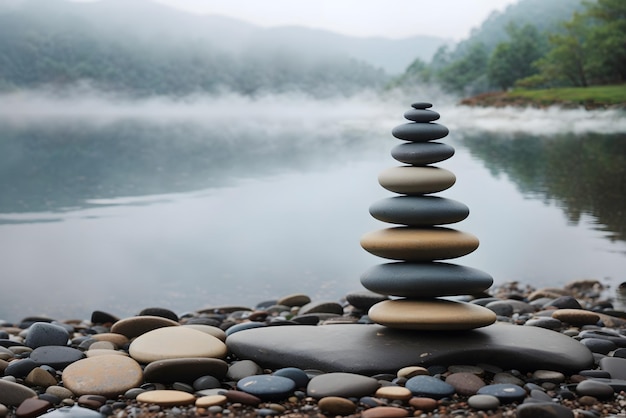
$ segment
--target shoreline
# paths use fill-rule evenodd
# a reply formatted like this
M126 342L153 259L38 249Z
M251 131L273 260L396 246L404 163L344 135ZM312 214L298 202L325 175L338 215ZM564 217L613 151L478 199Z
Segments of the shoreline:
M488 107L501 108L506 107L546 109L550 107L558 107L564 109L578 109L582 108L586 110L626 110L626 103L621 103L617 104L590 99L581 101L561 100L557 99L535 100L511 93L507 92L488 92L461 99L458 104L462 106L479 107Z
M409 416L535 416L552 411L550 416L626 416L626 381L616 375L626 372L626 312L617 309L604 284L595 280L579 280L560 287L538 288L515 282L495 286L473 303L495 302L490 308L499 315L496 323L519 327L520 331L532 326L550 330L586 344L594 355L594 366L589 370L570 372L537 369L526 372L473 361L459 343L457 361L449 364L426 365L415 362L393 372L371 376L344 372L338 380L321 386L334 388L320 396L312 386L315 379L332 379L338 372L301 369L296 365L284 372L234 355L227 344L229 336L252 328L269 327L290 333L288 325L305 325L337 328L345 324L368 328L367 307L381 299L379 295L360 292L346 295L347 302L317 302L302 294L287 295L271 304L252 308L230 305L193 312L180 317L165 308L146 308L136 317L119 319L105 312L94 311L91 320L57 322L69 332L70 342L64 350L85 355L67 365L25 367L35 350L27 346L29 323L0 324L5 348L0 347L0 365L4 375L0 382L0 417L9 416L37 405L40 412L16 416L44 416L62 408L84 416L114 416L119 418L173 414L177 416L213 416L218 417L257 416L318 417L342 415L352 417ZM154 373L155 363L164 364L175 360L152 362L141 360L141 378L133 384L123 384L124 377L112 368L106 370L116 389L106 395L98 393L97 386L86 389L71 385L72 377L68 371L80 363L108 352L102 362L121 357L132 363L138 357L129 346L148 331L144 329L134 334L119 324L148 316L158 325L155 329L172 325L199 326L225 342L229 349L228 353L201 360L223 369L201 376L192 369L182 373L190 359L179 359L176 367ZM282 372L305 379L278 396L265 387L251 392L241 383L273 378ZM453 394L421 393L412 386L415 376L454 386ZM516 398L479 396L481 388L508 385L521 391ZM555 319L554 312L572 311L592 319L574 324ZM606 358L621 362L617 370L605 371L601 363ZM21 395L1 390L4 385L23 393L24 399L16 399ZM319 341L320 349L334 341ZM49 319L31 318L34 323ZM45 370L35 377L33 370ZM354 346L355 353L365 348ZM80 371L89 376L90 369ZM382 352L380 362L386 361Z

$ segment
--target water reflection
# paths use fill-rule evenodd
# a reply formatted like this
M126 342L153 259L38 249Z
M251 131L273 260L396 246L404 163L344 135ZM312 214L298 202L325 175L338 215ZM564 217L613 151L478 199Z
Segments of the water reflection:
M521 193L531 198L541 200L549 204L555 204L562 208L570 223L574 225L580 223L582 215L589 215L595 219L598 229L606 232L608 239L626 241L626 135L614 134L557 135L548 137L533 136L525 134L498 134L485 132L477 135L460 136L460 144L468 149L471 155L483 162L492 175L496 177L505 174L518 188Z

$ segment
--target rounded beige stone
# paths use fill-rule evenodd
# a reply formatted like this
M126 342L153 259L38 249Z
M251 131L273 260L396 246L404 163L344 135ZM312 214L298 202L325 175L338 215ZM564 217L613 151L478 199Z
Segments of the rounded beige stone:
M405 378L407 379L415 376L422 375L428 375L430 374L428 370L424 367L420 366L407 366L397 371L397 377L400 378Z
M107 350L114 350L117 348L115 344L109 341L96 341L89 346L89 350L94 350L98 349Z
M200 324L187 324L183 327L188 327L205 333L214 336L222 341L226 341L226 332L221 329L217 327L208 325Z
M589 325L593 325L597 323L600 319L599 315L593 312L581 309L559 309L552 312L552 317L566 323L576 326Z
M90 357L76 361L65 368L62 374L62 380L65 387L78 396L89 394L94 395L101 395L110 398L117 396L134 387L140 386L143 381L143 373L139 364L134 360L128 357L116 355L104 355L102 356Z
M406 401L412 398L412 392L408 389L404 387L400 386L383 386L376 391L375 396L378 397L393 400L397 400Z
M212 406L216 406L223 405L229 401L227 397L223 395L209 395L207 396L203 396L195 400L195 406L201 408L208 408Z
M452 229L439 227L427 228L397 227L370 232L362 237L360 243L365 250L377 256L389 259L411 261L427 261L456 258L471 253L479 247L479 241L474 235Z
M194 395L186 392L174 390L154 390L141 393L135 398L139 402L161 405L162 406L181 406L193 404L196 400Z
M311 298L308 295L300 293L286 295L277 300L277 305L282 305L290 307L300 307L305 305L311 302Z
M455 175L451 172L445 169L436 167L399 166L390 168L380 173L378 177L379 184L386 189L396 193L409 195L435 193L445 190L453 186L456 181Z
M418 300L401 299L397 300L389 300L377 303L369 311L369 316L371 320L379 324L393 328L421 330L467 330L486 326L496 322L496 315L493 311L478 305L441 299L425 300Z
M227 353L227 348L224 342L217 338L209 334L184 326L177 327L168 327L156 329L139 336L132 342L129 348L129 353L132 358L142 363L148 363L159 360L181 358L194 358L198 357L217 358L224 358Z

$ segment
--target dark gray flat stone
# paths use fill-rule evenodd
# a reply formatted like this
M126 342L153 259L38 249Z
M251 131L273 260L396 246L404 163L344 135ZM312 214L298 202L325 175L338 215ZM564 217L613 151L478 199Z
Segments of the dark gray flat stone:
M439 113L429 110L411 108L413 109L408 110L404 113L404 117L409 120L416 122L425 123L434 121L439 119L440 117Z
M297 367L303 369L317 369L328 372L346 372L370 375L381 373L395 373L403 367L417 365L475 364L486 363L506 369L531 370L544 369L564 372L575 372L593 367L593 357L590 351L576 340L559 333L541 328L499 324L465 332L444 332L397 330L378 325L342 324L342 325L269 327L241 331L229 337L226 342L230 351L241 359L250 359L265 368Z
M415 102L411 104L412 108L417 109L426 109L432 107L432 104L428 102Z
M489 288L493 283L493 278L488 274L480 270L472 268L449 263L437 262L411 263L407 262L396 262L377 265L372 267L362 274L361 279L362 285L373 292L388 295L423 298L429 297L474 294L478 294Z
M437 142L410 142L400 144L392 148L391 152L391 156L398 161L408 164L419 166L435 163L446 160L453 156L456 150L450 145Z
M369 209L370 214L375 218L381 221L394 224L401 224L411 226L430 226L455 223L464 220L469 214L469 208L463 203L450 199L433 196L398 196L380 200L372 204Z
M402 140L414 142L424 142L442 138L448 135L449 131L447 127L436 123L418 123L414 122L412 123L407 123L397 126L392 129L392 135L397 138Z

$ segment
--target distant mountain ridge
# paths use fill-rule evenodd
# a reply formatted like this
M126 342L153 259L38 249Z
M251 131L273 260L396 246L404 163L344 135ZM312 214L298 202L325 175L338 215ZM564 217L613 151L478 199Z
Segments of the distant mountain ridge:
M105 0L81 3L62 0L0 0L0 13L10 11L45 19L60 17L84 21L90 27L103 33L128 34L167 43L182 41L205 42L228 53L245 52L260 45L281 45L290 50L303 49L312 54L319 52L347 56L381 69L390 74L401 74L416 57L428 62L440 46L453 44L451 40L430 36L416 36L400 40L377 37L363 38L348 36L328 31L295 26L264 28L239 20L219 15L198 15L176 9L148 0Z

